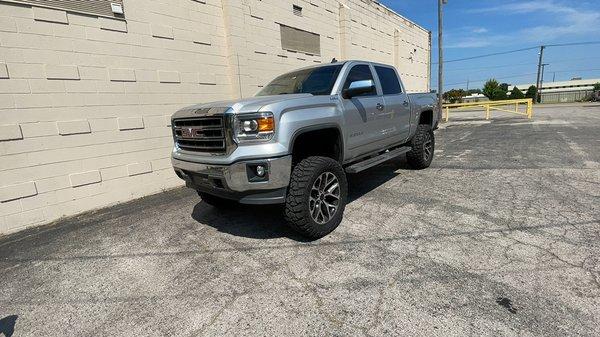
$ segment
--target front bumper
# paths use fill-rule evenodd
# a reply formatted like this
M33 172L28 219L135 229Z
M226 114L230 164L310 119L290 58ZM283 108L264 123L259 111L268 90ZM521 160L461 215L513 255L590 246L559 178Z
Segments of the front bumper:
M208 164L191 162L173 158L171 160L176 173L180 178L186 181L186 185L199 191L249 204L266 204L281 203L285 201L285 192L290 180L291 170L291 155L281 157L261 159L244 160L227 165ZM258 182L248 171L256 165L262 165L266 167L266 178Z

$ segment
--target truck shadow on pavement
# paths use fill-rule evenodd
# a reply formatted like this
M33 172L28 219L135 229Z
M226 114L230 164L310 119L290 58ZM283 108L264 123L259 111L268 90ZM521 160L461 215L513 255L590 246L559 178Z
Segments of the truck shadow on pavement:
M198 222L212 227L221 232L236 236L257 239L269 239L285 237L300 242L308 242L313 241L299 235L286 225L283 214L284 210L283 205L251 205L235 204L227 209L217 209L201 201L194 206L191 217ZM402 156L400 159L393 160L374 168L355 174L347 175L348 183L348 205L398 175L397 170L410 169Z
M0 319L0 334L2 334L6 337L10 337L13 336L15 329L16 321L18 317L17 315L10 315Z

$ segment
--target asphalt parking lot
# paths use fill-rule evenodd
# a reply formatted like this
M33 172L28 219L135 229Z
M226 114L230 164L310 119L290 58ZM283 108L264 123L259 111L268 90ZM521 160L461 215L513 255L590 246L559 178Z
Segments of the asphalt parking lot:
M314 335L332 336L437 335L518 335L529 336L600 335L600 105L581 105L538 108L533 121L504 115L491 121L465 118L453 120L438 131L436 157L430 169L419 171L408 170L403 158L350 177L350 200L342 224L334 233L318 241L306 242L285 227L278 207L241 207L221 212L203 203L192 191L178 189L20 233L0 238L0 318L5 330L14 324L14 336L65 336L220 335L243 336Z

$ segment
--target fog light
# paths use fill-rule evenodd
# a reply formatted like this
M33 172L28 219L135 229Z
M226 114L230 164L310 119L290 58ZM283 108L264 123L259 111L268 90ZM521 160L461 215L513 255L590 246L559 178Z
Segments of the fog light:
M259 166L256 166L256 172L257 176L262 177L264 177L265 173L265 167L261 165L257 165Z

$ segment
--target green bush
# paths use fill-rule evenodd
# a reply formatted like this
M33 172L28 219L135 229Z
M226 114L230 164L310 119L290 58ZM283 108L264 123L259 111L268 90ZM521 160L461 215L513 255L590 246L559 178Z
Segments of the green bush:
M506 90L503 89L504 85L504 82L502 86L498 83L498 81L494 79L489 79L485 84L483 88L482 92L488 99L493 100L503 100L507 99L507 94Z
M521 90L515 86L514 86L511 92L510 97L512 99L521 99L525 98L525 96Z
M453 103L462 102L462 98L468 95L467 94L463 89L451 89L451 90L444 93L443 95L443 99L448 102Z
M533 85L531 85L528 89L525 94L525 97L528 98L535 99L537 94L537 87Z

